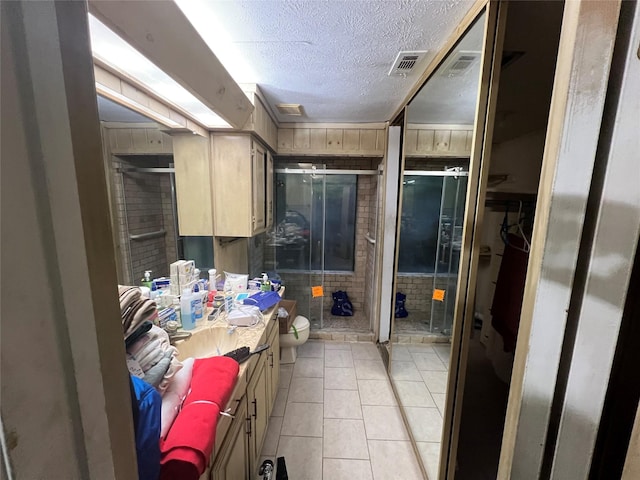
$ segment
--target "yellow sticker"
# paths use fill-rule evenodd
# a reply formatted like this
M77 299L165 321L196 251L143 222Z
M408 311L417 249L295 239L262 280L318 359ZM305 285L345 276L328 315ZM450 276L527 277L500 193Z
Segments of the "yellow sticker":
M445 290L438 289L434 289L433 294L433 300L442 301L440 302L444 301L445 294Z
M323 292L323 286L313 286L312 288L311 286L312 294L312 295L314 298L321 297L324 295Z

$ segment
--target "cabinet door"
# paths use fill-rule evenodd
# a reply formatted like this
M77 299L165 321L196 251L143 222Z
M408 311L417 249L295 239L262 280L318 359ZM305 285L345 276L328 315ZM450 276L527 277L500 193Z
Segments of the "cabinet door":
M252 160L252 173L253 181L252 204L253 208L252 217L253 234L265 229L266 222L265 214L266 186L266 165L267 151L258 143L253 141Z
M268 413L267 378L266 361L267 357L265 352L260 354L260 358L247 389L247 396L248 402L247 407L251 425L251 431L249 439L249 467L252 474L257 474L258 462L267 428L269 411Z
M253 478L249 473L248 466L248 445L247 436L248 432L247 405L243 398L241 405L237 410L230 433L221 450L217 456L211 471L210 480L239 480Z
M269 341L270 347L267 360L268 378L268 399L269 401L268 410L270 416L279 387L280 354L279 345L279 332L278 325L275 325Z

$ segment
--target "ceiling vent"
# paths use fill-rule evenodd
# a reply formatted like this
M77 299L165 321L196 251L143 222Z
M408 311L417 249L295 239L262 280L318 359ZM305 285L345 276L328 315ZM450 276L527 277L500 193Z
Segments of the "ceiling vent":
M448 77L455 77L463 75L476 63L480 57L480 52L474 51L457 51L452 54L450 59L447 59L442 75Z
M427 52L428 51L400 51L398 54L388 75L406 75L412 72L417 64L423 59Z
M302 116L303 112L302 105L298 104L275 104L276 108L281 115L298 116Z

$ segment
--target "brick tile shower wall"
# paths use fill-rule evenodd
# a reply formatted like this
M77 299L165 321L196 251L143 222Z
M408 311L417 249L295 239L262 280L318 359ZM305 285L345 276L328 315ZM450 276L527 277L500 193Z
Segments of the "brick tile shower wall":
M117 210L117 218L115 222L118 229L119 247L127 283L139 284L146 270L152 270L152 276L157 277L169 274L169 264L177 259L170 179L167 174L138 173L134 172L118 173L118 167L167 167L171 157L161 157L151 156L130 158L120 157L113 161L114 188L113 192ZM134 235L163 230L167 231L164 236L145 240L129 240L129 234Z

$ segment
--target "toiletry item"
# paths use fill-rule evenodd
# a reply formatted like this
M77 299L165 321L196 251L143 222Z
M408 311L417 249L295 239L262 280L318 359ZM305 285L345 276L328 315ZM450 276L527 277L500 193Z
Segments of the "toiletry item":
M271 283L266 273L262 273L262 279L261 286L260 290L266 292L271 291Z
M224 296L222 295L215 295L214 298L213 303L213 307L215 308L219 308L223 306L224 304Z
M217 291L216 284L216 277L217 277L216 273L217 273L216 269L209 269L208 272L209 277L209 281L208 288L209 292L214 292L214 297Z
M144 276L141 281L141 284L151 290L152 286L152 282L151 275L152 271L151 270L147 270L144 272Z
M194 294L195 296L195 309L194 313L196 321L202 319L205 310L203 306L203 295L207 293L204 291L199 291Z
M196 311L198 299L198 296L194 294L189 288L183 290L180 303L181 309L181 314L182 328L186 330L191 330L195 328L196 318Z
M233 291L229 291L225 293L224 303L225 311L228 313L232 311L234 307L234 293Z

